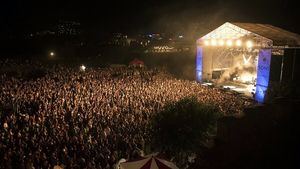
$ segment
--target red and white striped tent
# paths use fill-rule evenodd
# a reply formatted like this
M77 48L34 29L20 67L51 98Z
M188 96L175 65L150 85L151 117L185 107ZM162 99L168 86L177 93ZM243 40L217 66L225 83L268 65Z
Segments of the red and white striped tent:
M174 164L173 163L157 157L158 156L152 155L147 155L149 156L142 157L139 159L131 161L124 162L120 164L120 169L178 169L178 167Z

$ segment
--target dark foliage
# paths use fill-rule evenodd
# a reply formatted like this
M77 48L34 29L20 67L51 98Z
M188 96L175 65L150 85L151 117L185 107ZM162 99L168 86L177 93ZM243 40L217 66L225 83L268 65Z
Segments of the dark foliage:
M294 98L299 99L300 97L300 90L297 83L271 83L267 91L266 96L267 96L265 101L268 103L272 103L277 98Z
M299 122L300 118L299 113L299 101L288 99L276 99L273 103L245 109L245 116L237 118L233 117L226 117L218 119L218 133L215 145L206 154L203 161L197 160L193 167L189 167L192 169L206 168L207 169L254 169L261 168L266 169L283 168L290 169L299 168L299 132Z
M155 116L153 120L154 134L154 147L162 151L167 152L171 154L175 154L181 152L192 152L202 146L203 146L207 139L209 139L212 134L214 134L217 120L220 114L219 110L215 106L199 103L195 97L191 97L183 99L176 103L167 105L164 111L159 113Z

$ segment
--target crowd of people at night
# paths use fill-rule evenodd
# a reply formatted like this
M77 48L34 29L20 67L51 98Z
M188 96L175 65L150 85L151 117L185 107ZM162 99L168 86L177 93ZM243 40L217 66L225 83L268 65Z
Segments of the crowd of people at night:
M166 104L175 102L188 96L196 96L199 102L214 104L225 114L239 114L252 102L237 95L217 89L200 85L193 81L176 79L165 71L156 69L120 67L114 68L88 68L84 71L74 68L69 68L62 66L53 66L47 69L47 73L42 77L32 80L26 80L9 76L1 72L0 84L0 168L37 168L51 168L58 166L69 168L89 168L108 169L113 168L117 161L123 158L127 159L136 157L143 151L151 140L151 118L162 110Z

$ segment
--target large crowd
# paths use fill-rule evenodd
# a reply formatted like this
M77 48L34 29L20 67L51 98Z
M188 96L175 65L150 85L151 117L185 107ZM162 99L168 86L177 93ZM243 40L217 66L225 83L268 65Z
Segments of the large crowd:
M95 68L82 71L75 68L68 68L60 66L54 66L49 68L44 76L33 80L27 80L12 77L2 72L0 80L0 168L52 168L56 165L63 166L67 168L91 168L108 169L113 168L117 161L122 158L128 159L138 156L151 140L149 126L151 117L162 110L167 103L172 103L188 96L196 96L200 102L214 104L225 114L240 114L245 106L248 106L251 102L231 93L225 92L218 89L202 86L192 81L176 79L164 71L155 69L119 67L113 68Z

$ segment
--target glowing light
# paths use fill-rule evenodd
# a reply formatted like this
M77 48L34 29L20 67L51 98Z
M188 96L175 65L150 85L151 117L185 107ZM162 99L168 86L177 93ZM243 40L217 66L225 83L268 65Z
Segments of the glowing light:
M227 86L223 86L224 89L235 89L237 87L228 85Z
M202 83L203 86L212 86L214 84L210 83L206 82L208 83Z
M241 40L237 40L236 42L236 46L241 46L242 45L242 41Z
M202 67L203 51L203 50L199 45L197 48L196 63L196 80L197 82L201 82L202 80L202 69L203 71Z
M219 40L218 44L221 46L225 45L224 44L224 40Z
M231 89L237 92L245 92L247 90L243 88L234 88L236 89Z
M81 65L80 68L81 71L85 71L86 69L87 68L83 65Z
M253 83L254 82L255 74L249 73L250 72L245 72L241 74L240 77L240 81L243 83Z
M50 56L54 56L55 55L54 52L50 52Z
M246 90L250 93L255 93L256 88L255 87L254 85L247 85L247 86Z
M231 40L227 40L226 43L227 46L232 46L232 41Z
M217 44L217 42L214 38L213 40L212 38L211 43L212 46L216 46Z
M209 46L209 44L210 46L209 41L205 40L204 43L205 46Z
M257 76L255 94L255 100L261 103L264 102L264 98L268 87L269 82L270 66L271 57L272 53L271 49L263 49L259 51L258 63L257 70Z
M246 44L247 48L252 48L253 46L253 45L252 41L247 41Z
M248 65L250 60L252 57L252 55L249 56L251 57L246 58L246 57L243 53L243 57L244 65Z

